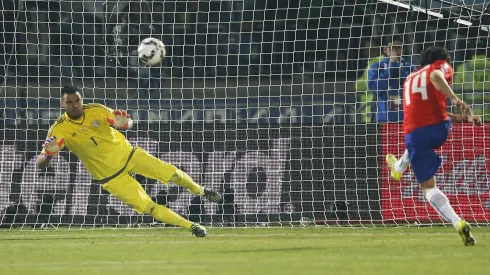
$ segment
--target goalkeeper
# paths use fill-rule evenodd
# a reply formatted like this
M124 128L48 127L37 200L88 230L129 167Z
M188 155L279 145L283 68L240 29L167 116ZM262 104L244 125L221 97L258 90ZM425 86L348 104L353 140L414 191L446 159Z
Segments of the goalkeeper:
M67 85L61 89L61 105L66 112L49 128L46 140L43 145L43 149L37 160L38 167L42 169L48 166L51 159L65 146L79 158L97 183L101 184L103 188L141 214L149 214L157 220L169 224L190 230L196 237L205 237L207 233L204 227L196 223L192 223L166 207L153 202L140 184L130 174L138 174L158 180L166 184L170 181L188 189L193 194L203 196L213 202L221 201L221 195L214 190L200 186L191 179L187 174L171 164L156 158L141 148L132 146L121 132L115 129L130 129L134 123L126 112L117 110L115 111L101 104L83 104L83 99L75 86Z

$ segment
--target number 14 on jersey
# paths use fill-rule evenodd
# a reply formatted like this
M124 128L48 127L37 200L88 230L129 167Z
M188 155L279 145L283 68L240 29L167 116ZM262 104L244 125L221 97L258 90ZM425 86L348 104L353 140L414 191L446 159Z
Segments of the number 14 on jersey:
M411 102L410 97L410 93L415 94L420 93L421 95L422 100L426 100L428 99L427 88L427 71L425 70L421 70L423 71L420 71L415 74L410 75L407 79L404 84L404 91L405 95L404 96L405 104L408 106Z

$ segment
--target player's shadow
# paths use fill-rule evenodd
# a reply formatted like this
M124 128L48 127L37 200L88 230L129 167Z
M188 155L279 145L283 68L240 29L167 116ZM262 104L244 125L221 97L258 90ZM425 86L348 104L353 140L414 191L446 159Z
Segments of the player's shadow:
M272 252L293 251L297 251L318 250L324 250L327 248L321 247L291 247L287 248L263 248L259 249L241 250L230 250L218 251L215 253L247 253L266 252Z

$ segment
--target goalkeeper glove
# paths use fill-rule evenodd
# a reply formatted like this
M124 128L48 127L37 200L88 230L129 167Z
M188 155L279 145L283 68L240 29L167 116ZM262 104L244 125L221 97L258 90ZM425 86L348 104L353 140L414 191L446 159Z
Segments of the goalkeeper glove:
M116 128L123 129L129 129L133 126L133 122L130 118L130 115L128 114L124 111L120 110L113 111L114 117L115 115L114 119L109 117L105 119L108 123Z
M64 138L62 138L58 141L57 142L56 137L52 136L54 137L51 137L44 142L42 146L45 152L45 154L46 158L50 159L58 153L61 149L64 143Z

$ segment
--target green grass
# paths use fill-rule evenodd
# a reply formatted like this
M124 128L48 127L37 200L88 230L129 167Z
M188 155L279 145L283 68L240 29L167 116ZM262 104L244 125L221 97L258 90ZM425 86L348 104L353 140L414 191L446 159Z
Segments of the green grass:
M158 229L36 230L10 230L0 231L0 274L10 275L73 274L142 274L198 274L227 275L256 274L260 275L281 274L307 275L318 274L431 274L489 274L490 245L490 228L473 228L477 243L476 247L465 247L456 232L451 228L330 228L320 227L316 228L260 228L232 229L210 228L208 238L195 238L184 230L172 228Z

